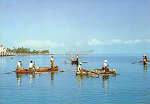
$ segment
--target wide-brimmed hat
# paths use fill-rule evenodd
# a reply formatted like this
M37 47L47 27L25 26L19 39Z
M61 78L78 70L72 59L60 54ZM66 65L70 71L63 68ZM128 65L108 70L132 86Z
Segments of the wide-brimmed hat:
M107 63L107 60L104 60L105 63Z

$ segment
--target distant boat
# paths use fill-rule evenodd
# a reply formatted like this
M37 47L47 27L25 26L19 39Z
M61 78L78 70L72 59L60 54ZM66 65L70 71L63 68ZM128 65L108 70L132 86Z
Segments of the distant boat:
M73 65L74 64L78 65L79 64L78 60L71 60L71 64Z

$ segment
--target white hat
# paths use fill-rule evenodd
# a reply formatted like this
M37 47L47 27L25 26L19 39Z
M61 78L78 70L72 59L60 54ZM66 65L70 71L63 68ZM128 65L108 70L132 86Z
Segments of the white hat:
M105 63L107 63L107 60L104 60Z
M82 62L80 62L80 65L82 65Z

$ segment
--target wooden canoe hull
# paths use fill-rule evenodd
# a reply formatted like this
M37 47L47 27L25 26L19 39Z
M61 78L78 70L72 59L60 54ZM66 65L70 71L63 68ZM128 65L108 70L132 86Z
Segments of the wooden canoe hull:
M106 72L101 69L98 69L94 70L84 70L80 72L79 73L76 69L75 73L76 71L76 75L118 75L116 72L111 70L111 71Z
M19 74L29 74L39 72L47 72L58 71L58 67L57 66L54 68L47 67L43 67L36 69L23 69L21 70L17 69L12 72L15 72Z
M16 69L17 70L12 71L17 73L20 74L24 74L29 73L30 74L35 72L33 70L25 69L20 70Z

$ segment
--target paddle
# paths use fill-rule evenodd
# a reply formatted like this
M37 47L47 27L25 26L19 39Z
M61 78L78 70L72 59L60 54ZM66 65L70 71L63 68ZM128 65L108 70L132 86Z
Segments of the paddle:
M149 60L146 61L149 62L150 62L150 58Z
M86 61L80 61L83 63L89 63Z
M139 62L138 60L134 62L131 63L134 64L141 62L144 62L140 60Z

